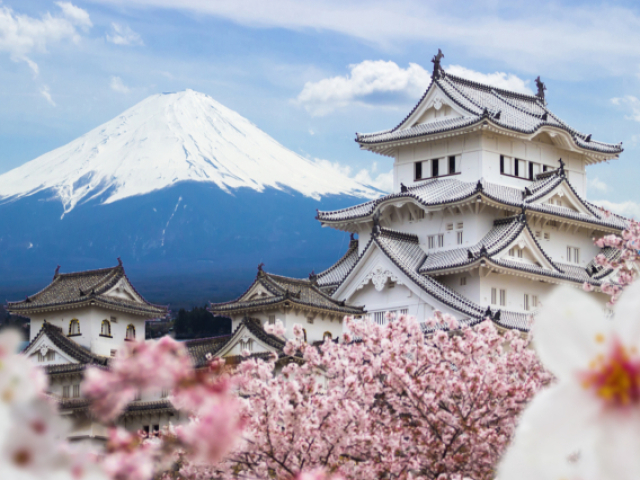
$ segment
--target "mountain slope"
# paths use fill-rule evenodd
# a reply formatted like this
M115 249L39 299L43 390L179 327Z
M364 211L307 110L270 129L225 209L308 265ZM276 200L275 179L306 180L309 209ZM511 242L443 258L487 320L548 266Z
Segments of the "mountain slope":
M224 191L245 187L258 191L268 188L289 189L315 199L328 195L343 194L369 198L377 196L378 192L318 163L304 158L287 149L243 117L203 93L187 90L182 92L150 96L122 114L73 141L0 176L0 200L25 196L49 189L63 203L65 215L81 203L96 198L107 204L132 196L145 194L188 180L215 184Z
M203 94L189 91L151 96L114 119L59 148L0 176L0 299L19 299L42 288L58 264L64 272L112 266L120 256L132 281L149 300L179 307L231 299L241 293L255 275L257 265L263 261L269 270L292 276L305 276L313 269L321 271L341 256L348 243L347 233L322 228L314 218L316 209L330 210L343 208L378 195L377 191L322 165L303 158L282 146L247 120Z

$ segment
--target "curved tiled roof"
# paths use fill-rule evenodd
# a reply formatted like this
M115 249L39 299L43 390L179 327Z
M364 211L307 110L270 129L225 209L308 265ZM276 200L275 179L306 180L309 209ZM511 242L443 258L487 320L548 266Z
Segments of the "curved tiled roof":
M337 285L344 279L356 262L358 258L359 243L357 239L351 239L347 252L332 266L317 275L317 284L322 287Z
M141 302L104 295L123 278L133 287L127 278L121 262L118 266L109 268L64 274L56 273L51 283L39 292L28 297L24 300L16 302L8 302L8 311L19 314L35 310L53 309L65 307L77 308L92 303L109 307L123 309L130 312L147 316L164 316L167 312L167 307L148 303L136 290Z
M364 308L360 307L348 306L343 302L337 301L325 293L313 282L307 279L296 279L272 274L259 270L256 279L247 292L237 299L229 302L213 304L207 309L214 314L227 314L231 312L246 311L258 308L278 305L285 302L289 302L300 306L334 312L347 315L362 314ZM242 300L256 283L260 284L273 295L253 300Z
M356 141L362 145L384 143L438 133L448 132L483 122L489 122L509 130L525 134L532 134L546 126L553 127L566 131L571 137L577 147L604 154L618 155L622 150L621 144L609 144L592 140L591 136L579 132L565 123L552 113L541 98L500 89L461 78L441 71L432 82L423 96L408 116L395 128L381 132L366 134L356 134ZM465 116L433 121L403 129L408 119L423 101L429 91L434 88L435 83L449 99L464 110Z
M379 232L373 234L373 241L403 273L409 277L412 281L435 299L468 317L465 323L474 324L485 319L487 315L487 308L484 308L434 279L428 276L423 276L418 273L418 269L424 262L426 254L420 247L416 236L381 228ZM530 319L528 315L515 312L500 312L499 319L495 312L491 312L493 321L500 326L504 328L528 331Z
M222 336L188 340L184 342L190 356L195 367L200 367L206 365L208 362L207 355L215 355L220 349L224 347L233 336L232 334Z
M402 199L412 199L417 203L426 207L451 204L471 199L476 197L519 209L525 208L534 212L560 217L580 222L602 226L611 229L624 230L627 226L625 219L617 215L606 214L603 210L586 201L576 192L563 174L558 170L551 176L532 182L526 189L522 189L495 184L482 179L477 182L466 182L450 178L434 178L413 187L409 187L405 192L394 193L348 208L332 211L319 211L316 218L323 223L340 223L372 216L378 208L386 203ZM591 216L565 207L543 203L536 203L540 198L551 192L563 182L567 185L587 210L591 212Z

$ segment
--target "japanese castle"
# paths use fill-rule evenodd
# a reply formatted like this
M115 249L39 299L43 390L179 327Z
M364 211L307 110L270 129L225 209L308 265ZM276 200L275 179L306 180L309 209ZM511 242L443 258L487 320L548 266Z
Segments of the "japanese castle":
M599 287L614 274L593 261L600 252L611 259L618 251L596 247L592 239L625 230L627 221L586 201L586 166L618 158L622 145L599 142L565 124L547 108L544 84L537 78L537 95L526 95L484 85L448 74L440 67L441 52L433 58L432 81L418 103L398 125L382 132L356 135L359 148L394 159L394 193L338 211L318 211L320 225L352 233L346 253L329 269L301 280L268 273L259 265L255 280L237 300L210 305L212 315L232 318L232 334L185 342L196 366L205 366L209 354L239 362L247 352L256 358L276 354L282 364L292 360L282 351L295 323L303 325L306 342L314 343L343 334L344 316L369 317L383 325L389 312L414 316L422 323L437 311L450 314L470 326L489 317L499 328L528 332L533 314L556 285L590 286L604 306L608 298ZM50 394L59 400L62 413L74 419L73 438L100 443L105 437L105 429L91 418L88 402L81 397L80 383L87 364L108 368L110 359L128 341L145 338L145 321L166 316L168 308L147 302L132 286L120 261L116 267L62 275L57 269L52 282L40 292L7 306L11 313L31 318L31 339L24 353L43 366L50 377ZM129 405L117 423L129 429L153 431L168 423L184 421L163 393L149 398L141 397ZM286 330L283 337L266 332L265 326L282 320Z
M283 297L260 278L271 279L295 297L298 284L319 292L340 306L362 309L378 323L384 324L387 312L409 314L422 322L438 311L451 314L464 323L471 324L490 318L499 328L528 331L533 314L556 284L569 284L579 288L588 282L604 305L609 298L598 289L613 273L597 265L594 259L600 252L611 258L617 252L608 248L602 250L595 246L592 239L626 229L626 220L586 201L586 166L617 158L622 151L621 144L605 144L568 126L547 108L544 84L537 78L537 95L525 95L481 84L446 73L440 66L441 52L433 58L432 81L418 103L396 127L377 133L355 135L361 149L394 158L394 193L341 210L317 212L321 225L352 233L348 251L330 268L305 280L284 279L260 271L256 281L243 296L230 303L210 305L212 314L231 316L235 327L250 316L264 324L280 317L290 335L292 323L301 323L314 330L308 341L322 341L322 335L341 333L332 316L308 315L283 301ZM299 297L298 301L319 307L317 299Z

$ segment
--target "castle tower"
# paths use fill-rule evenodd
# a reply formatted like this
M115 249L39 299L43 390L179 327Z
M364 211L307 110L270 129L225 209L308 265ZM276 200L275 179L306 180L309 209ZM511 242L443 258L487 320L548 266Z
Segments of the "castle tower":
M398 126L382 132L356 135L359 148L394 158L394 191L387 196L342 210L319 212L317 218L323 225L358 235L357 248L352 247L335 265L317 276L318 285L335 299L362 306L380 323L386 322L384 312L408 313L422 320L431 317L436 309L471 324L489 316L501 327L527 331L532 315L556 285L567 284L580 288L586 281L605 305L607 298L599 288L613 274L593 262L599 252L612 257L616 251L594 247L593 238L622 231L627 225L626 219L606 212L586 200L586 166L616 158L622 151L621 144L603 144L569 126L547 109L544 84L537 78L538 94L528 95L502 90L448 74L441 69L441 54L435 57L431 83L418 103Z

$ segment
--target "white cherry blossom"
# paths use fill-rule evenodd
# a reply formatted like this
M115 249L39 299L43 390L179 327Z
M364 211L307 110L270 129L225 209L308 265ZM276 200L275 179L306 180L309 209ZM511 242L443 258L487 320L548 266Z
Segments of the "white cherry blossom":
M521 417L514 441L501 462L498 472L499 480L637 480L640 476L640 281L627 288L616 305L613 319L606 317L603 303L598 302L593 295L568 287L558 288L547 300L541 311L537 314L533 332L535 347L543 364L556 376L557 382L536 396Z

